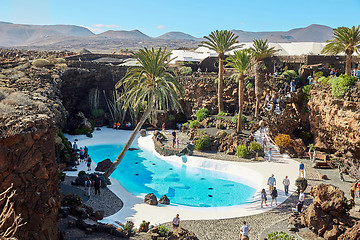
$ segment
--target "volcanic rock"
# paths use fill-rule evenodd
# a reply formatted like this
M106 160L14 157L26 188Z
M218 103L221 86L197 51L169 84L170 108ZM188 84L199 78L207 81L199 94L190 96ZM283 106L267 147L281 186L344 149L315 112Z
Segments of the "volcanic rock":
M106 159L98 163L96 169L95 167L95 171L99 171L104 172L108 170L112 164L111 160L110 159Z
M170 201L166 195L164 195L160 198L159 203L162 204L169 205L170 203Z
M146 195L144 201L146 204L153 205L157 205L158 203L157 197L152 193L150 193Z

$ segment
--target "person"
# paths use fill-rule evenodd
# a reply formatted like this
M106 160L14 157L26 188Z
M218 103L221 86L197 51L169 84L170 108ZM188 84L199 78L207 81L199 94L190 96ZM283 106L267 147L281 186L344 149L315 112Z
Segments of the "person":
M173 227L173 229L178 228L180 224L180 221L179 214L176 214L176 215L173 219L172 223Z
M284 88L284 93L286 96L289 86L289 85L286 81Z
M299 167L299 177L305 178L304 175L304 164L301 160Z
M266 207L267 205L266 200L267 202L267 196L266 198L267 195L265 189L262 189L261 194L261 208L263 208L263 204L264 202Z
M179 149L179 137L177 137L176 140L177 149Z
M269 192L271 193L274 188L274 187L276 184L276 179L274 178L274 174L272 174L271 177L268 178L268 182L267 183L269 186Z
M126 128L130 128L131 127L131 123L129 122L127 122L125 126Z
M80 157L80 162L84 161L84 149L83 151L82 147L80 147L80 153L79 151Z
M355 181L354 185L353 183L350 189L349 193L353 200L355 200L356 194L356 188L357 184Z
M290 84L290 92L294 92L295 90L295 85L296 87L295 82L295 80L292 80Z
M303 204L305 200L305 195L303 190L300 190L299 199L299 201Z
M289 181L288 177L287 175L283 181L285 195L288 196L288 192L290 183L290 179Z
M339 164L338 170L339 168L339 178L341 181L345 181L343 175L343 169Z
M307 78L308 82L308 85L311 85L312 81L312 76L310 74Z
M102 182L98 175L96 175L94 182L95 195L98 194L100 195L100 188L102 184Z
M245 222L244 220L243 225L240 229L240 240L248 240L249 238L248 236L251 229L246 223L246 220Z
M74 150L78 150L78 147L75 141L73 144L73 148Z
M271 146L268 150L268 161L271 162L272 157L272 153Z
M175 148L176 138L174 136L172 139L172 147Z
M162 132L165 133L165 121L162 125Z
M86 196L90 197L91 182L90 178L88 176L87 179L85 181L85 191L84 196Z
M116 129L117 127L117 123L115 121L113 124L113 129Z
M360 69L358 68L357 67L355 74L355 75L359 80L360 78Z
M199 67L198 66L197 72L200 73L201 72L201 68Z
M88 156L87 161L88 172L89 171L91 171L91 167L92 159L91 160L90 156Z
M176 132L177 131L173 130L172 135L175 139L176 137Z
M117 122L117 124L116 129L120 129L121 125L120 122Z
M271 201L271 205L270 203L271 207L274 200L276 205L277 205L277 198L278 194L276 188L277 187L274 187L271 193L272 200Z
M301 213L302 212L302 208L303 206L302 202L298 201L295 208L292 208L292 212L294 213L298 212L296 213Z
M84 158L86 158L87 160L88 154L88 149L86 145L84 148Z
M360 199L360 182L357 183L358 192L358 196Z

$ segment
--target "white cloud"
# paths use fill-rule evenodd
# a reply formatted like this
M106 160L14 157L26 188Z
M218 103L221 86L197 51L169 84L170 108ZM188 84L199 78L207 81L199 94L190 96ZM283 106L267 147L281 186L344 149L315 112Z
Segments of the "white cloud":
M99 28L122 28L122 26L113 24L107 24L109 25L105 24L92 24L92 26Z
M155 27L158 29L164 29L166 27L163 25L159 25Z

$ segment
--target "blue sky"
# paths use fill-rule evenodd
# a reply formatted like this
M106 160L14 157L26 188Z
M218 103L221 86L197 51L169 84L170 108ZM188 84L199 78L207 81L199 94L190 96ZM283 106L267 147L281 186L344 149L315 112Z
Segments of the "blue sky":
M286 31L294 28L305 27L311 24L322 24L332 27L360 25L360 0L247 0L225 0L221 1L207 0L101 0L0 0L0 21L25 24L68 24L85 26L95 33L103 32L110 29L115 30L130 30L137 29L150 36L155 37L170 31L181 31L197 37L202 37L217 29L256 31Z

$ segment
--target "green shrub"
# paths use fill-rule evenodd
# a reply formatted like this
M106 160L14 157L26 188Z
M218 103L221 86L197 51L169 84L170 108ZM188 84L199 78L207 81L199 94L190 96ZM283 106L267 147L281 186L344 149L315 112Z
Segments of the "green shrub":
M297 73L293 70L287 70L283 72L282 76L287 78L288 79L296 78L297 77Z
M79 177L87 174L86 173L86 172L82 170L82 172L81 170L78 174Z
M319 71L315 73L314 76L315 77L319 78L323 76L325 74L321 71Z
M201 135L195 142L195 150L201 151L199 150L204 150L210 147L210 140L209 136L205 135Z
M201 108L203 109L199 109L196 113L195 115L196 115L198 121L202 121L203 120L207 117L209 116L209 110L206 108Z
M246 89L250 89L254 88L254 84L250 83L249 82L246 86Z
M159 225L158 228L159 234L161 237L165 237L167 233L169 230L165 225Z
M225 127L223 123L217 123L216 126L217 129L225 129Z
M216 115L221 116L227 116L229 114L227 113L226 113L222 111L220 112Z
M302 88L302 92L303 90L305 100L309 100L310 99L310 95L311 85L306 85Z
M323 86L327 86L329 82L330 77L328 77L324 79L321 81L321 83Z
M190 121L189 124L189 128L199 128L201 126L199 121L195 120L194 121Z
M125 225L123 225L123 230L129 235L133 232L134 224L132 221L127 221Z
M179 70L182 75L188 75L192 73L192 68L190 67L183 66L182 68L181 66Z
M216 135L220 137L225 137L227 134L227 132L223 130L221 130L217 132Z
M237 124L238 122L238 114L235 114L232 119L232 122ZM248 121L246 116L244 115L242 115L242 123L247 123Z
M348 76L344 74L343 74L336 78L332 78L330 82L331 82L331 93L333 97L338 98L342 98L350 88L355 82L357 79L356 77Z
M78 129L80 128L75 129L75 135L82 135L86 134L90 132L90 130L85 127L81 127L83 128Z
M104 116L105 113L103 109L92 109L91 111L91 115L95 118L99 118Z
M248 153L248 149L247 149L246 145L240 145L237 147L236 154L237 156L243 158L247 157Z
M312 136L312 134L310 132L306 131L302 131L300 134L300 138L304 140L307 140L311 138Z
M322 80L323 80L327 77L324 76L322 76L318 78L317 81L318 82L322 82Z
M40 68L48 66L51 66L52 65L51 62L46 59L37 59L33 61L32 64L34 66Z
M260 143L256 142L252 141L254 142L251 142L249 146L251 150L256 151L254 152L259 152L263 150L263 149Z
M175 120L175 116L171 114L168 116L168 120L170 121L174 121Z
M216 116L213 118L221 120L225 120L225 118L220 116Z
M62 199L61 204L63 206L81 206L83 205L83 201L82 200L79 196L79 195L72 193L71 193L67 195Z
M267 239L270 240L296 240L296 238L292 235L290 235L284 232L274 232L269 234L268 233Z
M91 119L88 119L89 123L90 122L92 129L93 131L95 127L95 121Z

